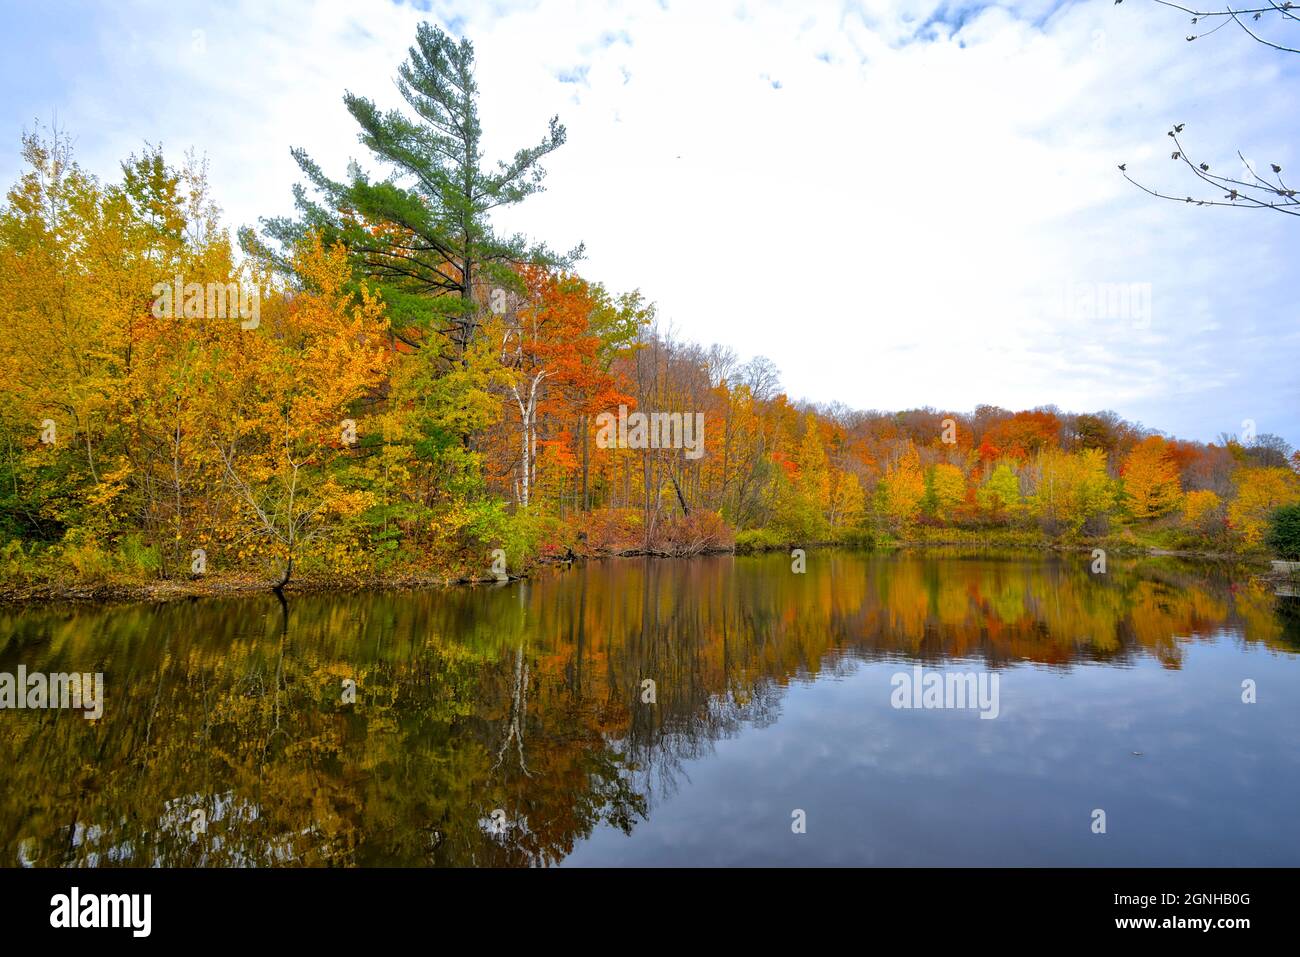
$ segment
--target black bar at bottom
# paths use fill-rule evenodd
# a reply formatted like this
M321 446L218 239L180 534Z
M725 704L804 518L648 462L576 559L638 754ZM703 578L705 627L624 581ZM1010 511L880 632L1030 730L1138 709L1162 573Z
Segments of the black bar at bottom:
M752 934L761 941L776 921L803 938L848 920L863 934L921 928L926 944L993 931L1006 941L1040 939L1040 934L1147 939L1200 937L1229 944L1243 934L1286 932L1294 910L1295 870L1189 869L884 869L476 870L22 870L0 869L0 915L6 942L39 938L81 944L113 940L132 946L155 944L284 943L365 944L411 934L489 931L545 937L556 929L659 940L665 946L688 926L733 944Z

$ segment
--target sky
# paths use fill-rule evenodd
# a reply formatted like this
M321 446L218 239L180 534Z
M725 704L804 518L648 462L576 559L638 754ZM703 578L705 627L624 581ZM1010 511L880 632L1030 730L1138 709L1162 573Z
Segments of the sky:
M569 142L547 159L547 191L497 217L495 225L565 250L584 241L583 275L618 292L638 287L679 337L772 359L791 398L869 409L1059 406L1064 411L1112 410L1149 428L1200 441L1255 429L1300 445L1300 307L1290 275L1300 237L1300 219L1271 212L1202 208L1151 198L1123 179L1116 165L1153 187L1183 196L1197 184L1170 157L1169 127L1184 122L1183 146L1218 172L1241 172L1239 158L1300 170L1300 129L1295 122L1300 56L1270 50L1231 27L1189 43L1188 17L1147 0L999 4L897 0L854 2L535 2L395 3L378 0L259 0L86 3L0 1L0 183L18 179L20 133L55 122L74 137L80 163L106 180L118 179L120 160L158 143L176 163L188 148L208 157L214 195L231 229L292 211L291 186L303 178L288 151L299 145L338 179L352 158L379 174L341 100L346 90L398 107L394 77L422 19L474 41L486 154L492 163L542 139L552 114L566 124Z

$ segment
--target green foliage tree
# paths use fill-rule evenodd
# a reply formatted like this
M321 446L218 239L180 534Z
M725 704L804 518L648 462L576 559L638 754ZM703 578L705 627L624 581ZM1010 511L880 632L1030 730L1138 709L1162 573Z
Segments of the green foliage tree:
M996 519L1005 516L1008 511L1017 508L1021 502L1019 478L1013 466L1005 461L997 464L990 475L977 491L976 498L978 506Z
M1279 507L1271 514L1268 531L1265 536L1265 544L1282 559L1290 561L1300 561L1300 503Z

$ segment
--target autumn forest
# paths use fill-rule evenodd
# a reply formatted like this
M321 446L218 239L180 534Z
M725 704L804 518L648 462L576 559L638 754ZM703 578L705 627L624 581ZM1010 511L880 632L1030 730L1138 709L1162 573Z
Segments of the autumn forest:
M122 161L120 178L106 183L79 166L67 131L41 127L21 139L26 170L0 209L0 373L5 383L0 415L0 565L6 590L19 594L204 580L279 586L303 583L476 580L524 575L536 562L625 554L674 556L840 544L885 547L902 543L1079 546L1265 556L1268 518L1278 507L1300 501L1300 456L1278 437L1246 429L1211 443L1180 440L1105 411L1075 412L1056 408L874 411L808 404L784 393L776 363L681 338L658 317L650 291L609 289L582 276L582 249L565 253L492 229L491 213L541 190L545 163L562 157L566 129L554 118L540 140L493 167L483 161L472 45L425 24L397 78L409 112L385 112L353 93L345 101L376 170L328 171L298 150L297 217L271 218L231 236L209 187L205 160L149 148Z

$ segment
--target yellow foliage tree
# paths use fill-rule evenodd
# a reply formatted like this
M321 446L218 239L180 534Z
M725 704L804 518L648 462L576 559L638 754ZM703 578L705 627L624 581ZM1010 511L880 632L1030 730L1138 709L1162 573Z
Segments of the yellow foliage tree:
M833 528L855 526L861 519L865 503L865 495L860 480L853 472L837 468L833 468L830 475L828 519Z
M1241 537L1246 544L1253 546L1261 542L1271 514L1276 508L1300 501L1300 476L1286 467L1276 466L1261 468L1239 468L1234 475L1237 494L1227 510L1230 528Z
M1134 447L1125 460L1121 469L1125 499L1132 514L1139 519L1155 518L1173 511L1179 507L1182 497L1178 466L1165 439L1159 436L1150 436Z
M1107 473L1105 452L1099 449L1086 449L1072 454L1056 449L1049 449L1040 453L1034 464L1035 489L1030 503L1036 517L1047 525L1057 525L1072 534L1079 532L1089 519L1105 513L1114 505L1116 497L1114 486Z
M966 480L964 474L960 468L950 463L938 463L932 468L930 476L931 494L935 516L944 520L952 519L955 511L964 501L966 492Z
M219 356L217 401L211 407L213 431L228 490L232 493L246 538L261 544L281 565L279 588L289 581L299 551L335 523L368 507L371 493L349 492L339 475L367 429L350 407L381 385L391 360L383 304L362 285L356 298L346 290L350 272L344 248L325 249L315 235L295 254L295 272L305 288L277 304L263 330L247 331L228 323L230 340Z
M1183 500L1183 515L1185 523L1207 533L1217 517L1218 518L1222 503L1219 496L1210 489L1188 491Z
M924 476L916 447L909 441L906 448L896 461L888 466L880 484L881 510L895 527L903 527L914 521L920 511L926 491Z

